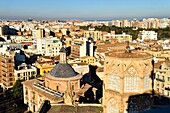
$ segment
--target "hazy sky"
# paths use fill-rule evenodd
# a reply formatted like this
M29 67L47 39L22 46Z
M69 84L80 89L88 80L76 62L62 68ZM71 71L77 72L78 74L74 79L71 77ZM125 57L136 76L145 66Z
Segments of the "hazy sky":
M101 20L114 19L122 19L126 18L129 19L133 18L154 17L170 17L170 0L0 0L0 19L26 19L30 18L37 19L84 19L88 20L93 19Z

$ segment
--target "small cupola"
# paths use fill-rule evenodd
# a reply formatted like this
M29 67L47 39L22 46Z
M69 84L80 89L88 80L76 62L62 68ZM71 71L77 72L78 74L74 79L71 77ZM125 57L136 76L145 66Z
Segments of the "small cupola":
M60 52L60 63L64 63L63 64L67 63L66 53L66 49L63 47L62 47L59 52Z

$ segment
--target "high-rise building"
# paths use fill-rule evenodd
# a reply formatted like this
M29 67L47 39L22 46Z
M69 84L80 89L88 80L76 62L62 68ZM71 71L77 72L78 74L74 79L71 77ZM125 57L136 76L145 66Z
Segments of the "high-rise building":
M13 56L5 55L0 55L0 78L2 86L4 90L11 88L12 88L15 81L14 76L14 58Z
M81 38L79 39L75 39L72 44L71 49L71 57L76 58L87 56L93 56L93 52L94 54L93 49L93 39L91 38L86 39L88 38Z

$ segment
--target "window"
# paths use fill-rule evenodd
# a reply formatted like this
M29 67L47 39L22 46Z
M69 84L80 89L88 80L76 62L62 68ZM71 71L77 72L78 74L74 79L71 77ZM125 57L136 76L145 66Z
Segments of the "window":
M10 63L12 63L12 60L10 59L7 61Z
M170 81L170 77L168 77L168 81Z
M59 86L56 86L56 91L60 90L59 89Z
M138 76L136 71L134 67L132 66L125 72L124 83L124 91L127 92L138 92L138 83L139 79L138 81Z
M10 78L9 81L12 81L14 79Z
M12 83L8 84L11 86L14 84Z
M162 88L164 88L164 84L162 84Z
M164 76L162 76L162 80L164 80Z
M32 98L34 101L35 97L35 92L32 92Z
M109 88L113 90L120 91L120 76L118 75L112 75L112 73L109 77Z
M12 73L10 73L9 76L12 77Z
M29 89L25 88L25 94L28 95L28 90Z
M149 90L150 83L150 79L149 75L145 76L144 79L143 83L144 87L143 86L144 90ZM159 86L159 84L156 85Z
M72 89L74 92L74 85L72 85Z
M20 73L18 73L17 76L20 77Z

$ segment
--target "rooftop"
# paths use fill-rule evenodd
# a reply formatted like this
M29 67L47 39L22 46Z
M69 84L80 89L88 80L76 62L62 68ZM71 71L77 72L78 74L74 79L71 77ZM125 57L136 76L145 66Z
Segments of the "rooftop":
M66 64L60 63L58 63L52 70L50 73L50 75L58 78L64 78L73 77L77 75L77 74L73 68L71 67L72 66L67 63Z
M143 58L151 56L151 55L144 53L129 53L121 52L123 53L117 52L113 53L108 53L107 56L109 56L119 58Z
M28 87L39 94L46 97L51 100L58 101L62 101L63 99L63 98L60 94L59 96L57 95L56 97L54 90L52 93L51 91L53 90L48 89L41 85L40 84L41 82L37 79L31 79L33 80L25 81L22 83L27 87Z
M83 106L78 106L64 105L54 105L56 106L52 106L48 112L49 113L76 113L74 112L79 113L103 113L103 110L102 106L96 106L92 105L94 106L89 105Z

